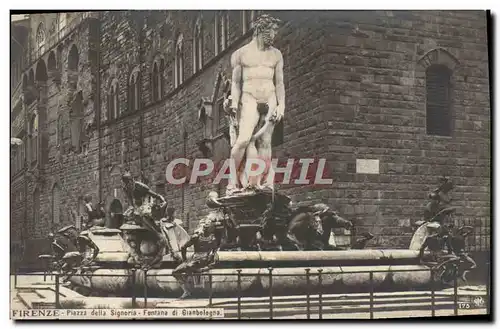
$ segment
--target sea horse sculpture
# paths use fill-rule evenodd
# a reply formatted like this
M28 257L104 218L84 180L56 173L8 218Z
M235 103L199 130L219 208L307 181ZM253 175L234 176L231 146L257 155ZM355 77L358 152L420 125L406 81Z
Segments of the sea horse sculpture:
M201 220L196 230L190 238L181 248L181 263L174 269L172 273L182 287L183 291L182 299L190 297L193 292L193 287L194 282L189 279L194 279L193 275L200 274L214 267L217 261L217 252L220 247L223 230L223 215L217 210L212 210L206 217ZM194 254L188 258L186 251L190 246L194 246Z
M84 234L76 229L74 225L71 225L64 227L54 233L50 233L48 237L51 241L51 255L40 255L38 259L49 260L48 269L50 271L56 271L63 275L63 282L67 281L69 278L80 270L85 267L91 266L99 253L99 249L95 243Z
M128 263L136 267L140 267L146 269L159 265L165 252L166 244L166 240L162 233L157 214L164 215L167 204L163 196L151 190L145 183L136 181L133 179L131 174L127 170L122 177L125 192L130 206L123 214L126 222L120 228L123 232L124 238L131 248L131 252ZM153 203L152 199L160 202L160 205Z
M467 281L466 274L477 267L476 263L465 251L466 243L465 241L467 236L472 233L473 228L468 226L463 226L457 229L450 218L455 209L449 206L451 199L450 192L453 188L453 184L448 178L442 177L439 186L429 194L429 201L424 210L423 220L416 222L418 228L415 232L410 245L410 249L419 249L421 262L432 267L436 280L440 280L444 284L451 284L457 278Z

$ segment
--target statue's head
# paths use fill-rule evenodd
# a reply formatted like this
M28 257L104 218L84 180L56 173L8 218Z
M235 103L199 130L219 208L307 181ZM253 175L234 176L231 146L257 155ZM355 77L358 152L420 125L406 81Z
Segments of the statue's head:
M252 24L254 31L254 37L262 38L265 47L269 47L273 45L274 39L278 31L280 25L282 21L267 14L263 14L258 17Z

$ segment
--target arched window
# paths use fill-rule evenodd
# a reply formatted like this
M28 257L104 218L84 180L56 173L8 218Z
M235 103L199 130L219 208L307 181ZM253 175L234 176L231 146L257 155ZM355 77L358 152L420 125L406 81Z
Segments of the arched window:
M52 224L56 224L60 222L60 191L59 187L56 183L53 187L52 192Z
M36 113L32 116L30 124L31 145L31 159L32 163L37 161L38 159L38 114Z
M68 69L72 71L78 71L79 60L79 56L78 49L76 46L77 45L72 45L72 46L68 55Z
M242 30L243 34L247 33L248 31L252 29L252 22L255 20L256 16L256 11L254 10L245 10L241 12L242 18Z
M45 63L43 59L39 60L36 66L35 78L37 82L46 82L48 78L47 69Z
M153 67L151 75L151 79L152 97L153 102L156 102L162 99L163 95L163 86L164 84L163 79L164 63L164 59L158 56L153 63Z
M202 21L200 16L195 22L194 31L193 36L194 34L193 43L193 72L195 73L199 71L203 66L203 38Z
M130 77L129 84L129 107L131 111L135 111L139 110L140 95L139 94L139 76L140 72L138 67L136 67L132 72Z
M36 39L37 50L39 53L40 54L44 53L45 49L45 40L46 36L45 33L45 29L43 23L40 23L37 30Z
M216 12L215 19L215 54L217 55L222 51L227 48L228 42L228 27L229 19L227 11Z
M111 83L109 88L108 97L108 120L112 120L118 118L119 116L119 92L118 83L117 79L114 79Z
M184 58L183 51L183 36L184 35L180 34L177 39L176 43L175 58L175 88L182 84L183 82L183 69L184 63L183 56Z
M440 64L432 64L426 70L426 120L427 134L431 135L450 136L452 131L451 88L451 78L452 72L447 66Z

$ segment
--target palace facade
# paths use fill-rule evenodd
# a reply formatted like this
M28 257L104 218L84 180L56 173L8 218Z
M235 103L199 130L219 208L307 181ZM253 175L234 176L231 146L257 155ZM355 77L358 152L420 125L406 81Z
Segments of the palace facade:
M65 13L31 14L11 23L11 136L23 139L24 145L11 147L11 239L15 261L26 266L36 263L36 257L47 245L48 232L69 224L80 226L84 214L82 196L92 194L94 202L103 201L110 218L128 206L121 190L121 171L126 168L166 197L188 229L192 230L200 217L206 213L205 198L210 190L223 188L206 183L177 186L166 184L165 169L170 160L181 157L192 159L206 157L221 161L229 156L229 146L226 136L227 125L222 110L223 82L231 76L229 59L233 52L252 38L251 22L258 11L112 11ZM491 133L487 27L487 13L479 11L303 11L268 12L284 21L275 45L283 53L286 97L285 117L273 140L273 158L325 158L332 185L283 185L278 188L298 201L308 199L329 204L355 223L357 232L370 231L376 236L371 245L388 248L407 248L412 233L411 222L421 217L428 193L445 174L456 184L453 194L457 223L471 223L477 231L468 243L471 248L489 249Z

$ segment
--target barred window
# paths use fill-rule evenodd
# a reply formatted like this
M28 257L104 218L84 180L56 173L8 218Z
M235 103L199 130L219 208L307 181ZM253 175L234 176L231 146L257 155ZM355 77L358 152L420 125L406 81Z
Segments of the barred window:
M428 135L451 136L452 128L451 89L451 70L444 65L430 65L426 72L426 121L427 133Z

